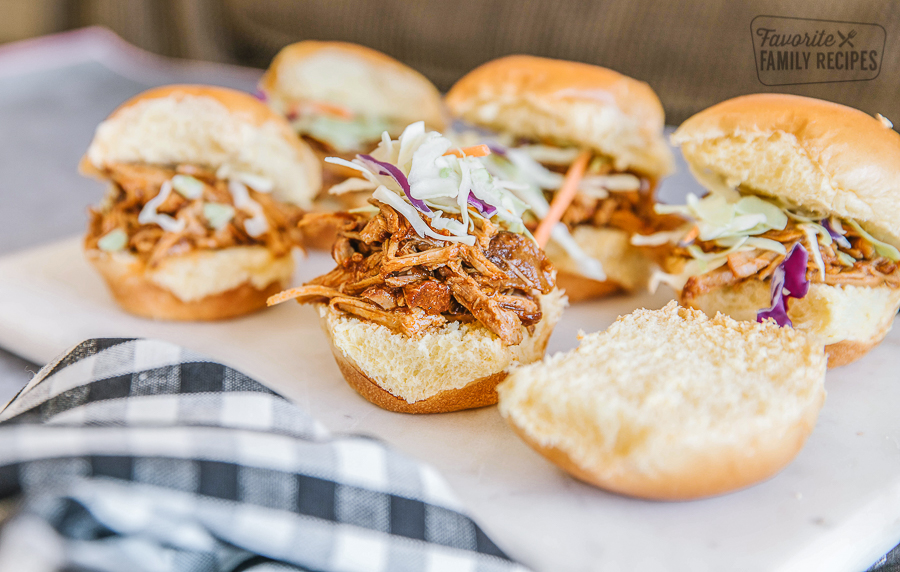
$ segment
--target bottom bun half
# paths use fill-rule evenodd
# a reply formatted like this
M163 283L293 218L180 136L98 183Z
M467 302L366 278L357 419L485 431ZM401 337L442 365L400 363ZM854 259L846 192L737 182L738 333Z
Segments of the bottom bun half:
M772 477L793 460L802 448L815 424L823 401L813 402L802 418L791 426L778 428L753 440L737 444L712 446L706 443L705 448L683 449L668 457L660 457L653 460L654 470L646 471L647 459L627 459L617 465L607 466L583 466L563 449L553 445L543 444L512 418L508 419L509 425L526 444L570 475L584 482L617 494L651 500L672 501L691 500L715 496L742 489Z
M824 345L830 368L846 365L859 359L880 343L891 329L893 319L900 305L900 289L884 286L876 287L854 286L834 286L822 284L812 284L806 296L799 299L790 299L788 314L795 329L802 331ZM736 285L717 289L681 302L712 316L719 312L743 321L755 321L757 310L770 306L770 287L768 283L757 280L747 280Z
M515 346L506 346L493 334L477 322L464 323L451 322L436 331L414 338L392 332L389 328L336 311L323 304L318 306L323 328L329 336L336 361L345 379L362 397L386 410L407 413L441 413L497 404L496 385L504 380L511 365L531 363L543 357L549 337L567 302L562 292L556 289L540 298L543 316L530 335L525 329L523 342Z
M599 261L608 279L604 281L600 281L586 277L579 270L578 264L556 242L550 241L546 248L547 255L558 271L557 285L566 292L570 302L575 302L608 296L620 291L633 292L646 288L652 272L652 262L641 249L630 244L630 234L622 230L581 225L574 228L571 233L575 241L585 254Z
M115 301L127 312L142 317L161 320L186 321L211 321L231 318L251 313L266 307L266 300L286 287L293 272L293 260L291 255L273 257L264 247L234 247L217 251L197 252L165 260L152 271L136 257L126 253L111 254L95 250L86 251L86 256L104 279Z

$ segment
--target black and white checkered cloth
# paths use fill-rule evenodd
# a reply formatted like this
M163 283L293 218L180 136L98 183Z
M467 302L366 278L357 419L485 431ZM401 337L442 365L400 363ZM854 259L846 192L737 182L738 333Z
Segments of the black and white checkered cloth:
M396 571L467 572L521 571L464 512L443 479L431 468L402 455L379 442L365 437L334 437L308 415L265 386L235 370L174 345L153 340L99 339L84 342L41 370L0 415L0 495L8 517L0 532L0 570L22 572L307 571L316 572Z

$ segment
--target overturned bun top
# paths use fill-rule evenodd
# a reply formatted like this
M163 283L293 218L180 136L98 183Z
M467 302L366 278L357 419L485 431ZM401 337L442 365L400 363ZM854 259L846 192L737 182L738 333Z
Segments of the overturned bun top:
M674 500L710 496L747 486L775 474L795 456L814 426L825 396L824 383L826 360L822 346L795 330L770 323L740 322L720 314L713 318L672 302L661 310L640 310L618 319L607 331L583 336L579 348L515 370L498 387L500 412L526 441L576 477L611 491L644 498Z
M853 219L879 239L900 247L900 135L883 122L856 109L818 99L782 94L755 94L727 100L690 117L672 136L672 141L680 146L691 169L700 181L711 188L715 185L741 186L742 191L778 198L820 214Z
M258 85L273 102L319 101L337 104L361 116L385 119L401 128L416 121L424 121L429 128L440 130L445 126L440 91L422 74L379 51L352 43L315 41L309 40L288 45L277 54Z
M321 186L321 168L312 150L295 136L287 122L251 95L226 88L189 85L173 85L148 90L127 101L98 126L94 137L82 162L82 171L94 175L110 163L141 163L158 165L195 164L216 170L220 168L263 176L274 183L273 195L280 200L304 206L309 205Z
M673 170L672 153L663 136L664 110L656 94L647 84L602 67L582 63L520 55L515 55L487 62L460 79L447 94L446 101L452 113L469 122L520 137L550 141L557 144L587 147L612 158L618 170L628 169L659 177Z

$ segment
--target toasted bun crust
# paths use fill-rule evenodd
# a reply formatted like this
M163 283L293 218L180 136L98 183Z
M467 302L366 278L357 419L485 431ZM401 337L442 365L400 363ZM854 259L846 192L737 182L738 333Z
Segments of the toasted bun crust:
M781 199L818 212L856 220L878 238L900 247L900 135L873 117L855 109L822 100L783 94L757 94L734 98L707 109L685 121L672 136L672 141L679 145L692 171L702 183L711 186L723 182L734 187L741 185L743 190Z
M557 284L560 289L564 290L571 303L575 303L588 300L606 297L623 291L620 284L612 280L600 281L588 278L580 274L559 270L557 276Z
M620 291L635 292L645 288L652 273L652 262L640 249L630 244L630 235L624 231L612 228L600 228L587 225L579 225L571 233L576 242L587 255L599 260L608 279L604 281L599 281L588 278L579 273L577 263L569 257L565 251L551 240L545 249L548 257L558 270L558 286L565 290L570 302L574 302L606 296Z
M618 319L607 331L584 336L577 350L514 369L498 387L500 412L529 444L577 478L614 492L648 499L681 500L715 495L742 488L774 475L794 457L813 428L824 399L825 358L822 346L795 330L764 324L740 322L722 315L712 318L672 302L660 311L640 310Z
M215 170L222 167L263 176L274 182L273 195L280 200L303 206L309 205L321 186L321 167L310 147L297 138L288 123L264 104L248 94L225 88L190 85L173 85L148 90L127 101L98 126L95 135L81 164L81 171L95 176L108 164L116 162L167 165L182 163L194 164Z
M828 358L828 368L834 368L853 363L865 355L872 349L881 343L881 342L890 329L890 326L879 335L873 335L869 341L863 342L845 341L825 346L825 351Z
M266 299L287 287L293 268L293 261L290 255L269 261L264 267L249 270L238 265L230 268L203 256L187 255L193 272L184 277L168 273L161 276L147 270L137 258L123 253L111 254L97 250L88 250L85 256L100 273L117 303L128 312L141 317L163 320L188 321L208 321L230 318L250 313L266 307ZM236 259L242 258L246 247L236 247L216 252L228 256L231 249ZM230 270L224 281L219 278L223 269ZM176 284L175 291L160 282ZM190 292L192 296L185 296L185 292Z
M347 382L367 400L387 410L409 413L438 413L491 405L498 401L494 388L506 375L507 368L514 363L529 363L542 358L551 333L566 303L566 298L559 290L541 297L543 317L531 335L523 327L524 339L518 346L504 346L499 339L478 323L448 324L437 332L414 339L395 333L383 326L340 313L324 305L318 306L323 328L330 337L336 361Z
M440 92L425 76L381 52L364 46L342 42L326 42L309 40L288 45L277 54L260 82L260 87L273 101L290 102L301 100L322 101L338 104L360 115L387 118L402 126L423 120L430 129L442 130L445 124Z
M613 159L617 170L633 170L659 178L672 171L674 163L671 150L663 138L664 110L654 91L646 84L605 68L582 63L520 55L514 55L487 62L460 79L447 94L445 101L453 114L467 121L516 136L590 148Z
M894 317L900 307L900 289L887 287L832 286L821 284L812 284L805 298L790 300L788 313L795 329L802 331L825 346L830 369L854 362L879 344L891 328ZM736 285L716 289L691 299L682 299L682 303L701 310L710 315L721 312L739 320L755 322L757 310L770 306L770 283L756 280L746 280Z
M349 385L368 401L386 410L403 413L442 413L482 407L497 403L496 385L508 376L505 371L486 376L473 381L463 388L444 390L423 400L411 403L386 391L362 371L356 363L347 357L332 344L332 352L342 374Z

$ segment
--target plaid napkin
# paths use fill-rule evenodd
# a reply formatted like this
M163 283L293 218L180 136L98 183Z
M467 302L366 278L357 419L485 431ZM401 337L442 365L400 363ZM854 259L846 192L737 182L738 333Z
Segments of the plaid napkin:
M366 437L333 437L306 413L247 375L167 342L136 339L95 339L82 343L42 369L0 415L0 497L10 515L0 532L0 569L20 572L131 571L265 572L307 570L317 572L395 571L474 572L521 571L463 511L444 480L432 469Z

